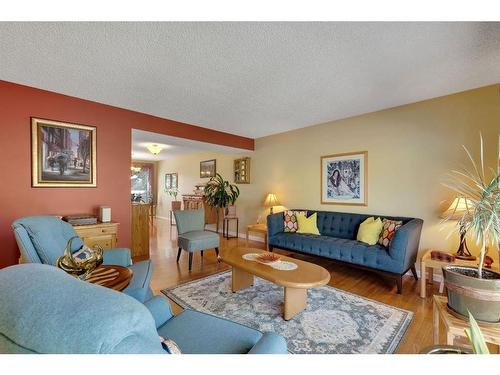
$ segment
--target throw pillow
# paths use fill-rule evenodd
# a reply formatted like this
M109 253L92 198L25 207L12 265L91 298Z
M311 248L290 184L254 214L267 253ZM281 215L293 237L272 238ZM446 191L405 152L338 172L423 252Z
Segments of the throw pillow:
M283 212L284 224L284 232L287 233L293 233L297 232L298 227L297 220L297 213L302 212L300 213L306 214L306 212L304 211L299 211L287 210Z
M389 248L390 245L394 235L397 229L402 226L402 221L398 221L386 219L384 217L383 222L383 226L382 231L379 238L378 243L383 246L387 248Z
M360 224L357 235L357 240L361 242L365 243L369 245L375 245L379 239L383 227L383 223L380 218L374 219L374 217L368 217L364 222Z
M301 212L298 212L296 216L298 221L298 228L297 233L305 234L309 234L320 235L320 233L317 227L317 213L315 213L308 218L306 217L305 213Z
M182 353L178 345L173 340L159 336L163 349L170 354L182 354Z

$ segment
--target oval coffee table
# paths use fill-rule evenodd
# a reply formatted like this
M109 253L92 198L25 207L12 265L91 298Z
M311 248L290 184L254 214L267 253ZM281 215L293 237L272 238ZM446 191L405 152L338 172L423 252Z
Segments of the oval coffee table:
M129 284L131 280L133 273L129 268L121 266L115 265L101 265L94 270L90 274L85 281L106 287L114 290L121 291L125 289Z
M284 287L284 310L283 315L285 320L289 320L302 311L307 307L307 289L326 285L330 279L330 273L322 267L318 265L277 254L281 260L294 263L299 267L293 270L278 270L268 265L255 261L243 259L242 256L249 253L266 253L259 249L252 248L237 247L222 250L219 257L222 262L232 266L232 291L234 292L253 285L254 275L280 286Z

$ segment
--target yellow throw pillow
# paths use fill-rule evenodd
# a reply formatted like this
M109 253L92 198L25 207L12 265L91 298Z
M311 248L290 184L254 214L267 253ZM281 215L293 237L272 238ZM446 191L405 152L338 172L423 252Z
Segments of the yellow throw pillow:
M297 233L307 234L311 234L320 235L320 233L317 227L317 214L315 213L308 218L306 217L305 213L301 212L298 212L296 216L297 218L298 226ZM378 241L378 236L377 239Z
M378 217L375 221L374 217L369 217L362 223L360 225L357 235L357 239L358 241L366 243L370 245L375 245L378 241L381 232L383 227L383 222Z

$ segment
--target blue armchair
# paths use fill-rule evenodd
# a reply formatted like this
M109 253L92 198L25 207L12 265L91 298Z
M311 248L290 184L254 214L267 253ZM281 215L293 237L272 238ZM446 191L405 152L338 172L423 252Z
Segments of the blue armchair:
M262 333L254 329L210 315L188 310L173 317L170 305L164 297L156 296L143 304L125 294L74 278L58 268L36 263L15 265L0 270L0 353L24 353L28 354L43 353L131 354L165 354L158 335L174 340L184 354L216 353L221 354L261 354L286 353L286 343L283 337L274 333Z
M207 249L214 248L217 256L219 255L218 246L219 248L220 239L218 234L211 231L204 230L205 223L204 220L204 210L185 210L183 211L174 211L174 214L177 226L178 234L178 247L177 262L179 262L180 256L183 249L187 251L189 255L189 272L192 268L193 253L200 251L203 257L203 250Z
M63 253L70 238L78 235L70 224L54 216L31 216L16 220L12 225L17 243L20 250L23 262L34 263L41 263L51 265L55 265L56 261ZM123 292L143 302L153 296L150 286L150 282L152 274L152 265L150 260L140 262L133 264L131 258L129 249L123 248L104 250L103 263L128 267L132 270L133 276L129 285ZM84 243L81 241L73 241L74 251L78 250Z

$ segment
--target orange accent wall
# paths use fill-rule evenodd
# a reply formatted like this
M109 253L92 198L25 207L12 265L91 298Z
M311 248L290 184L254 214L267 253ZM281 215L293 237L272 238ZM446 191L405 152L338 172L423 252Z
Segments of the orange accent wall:
M118 246L129 247L131 242L130 190L131 140L131 128L155 132L200 141L253 150L255 140L231 134L212 130L98 103L0 80L0 245L0 268L17 263L19 254L10 224L17 218L29 215L48 214L61 215L94 212L99 205L109 205L112 209L112 220L120 223ZM96 126L97 130L97 188L31 188L31 157L30 116Z

